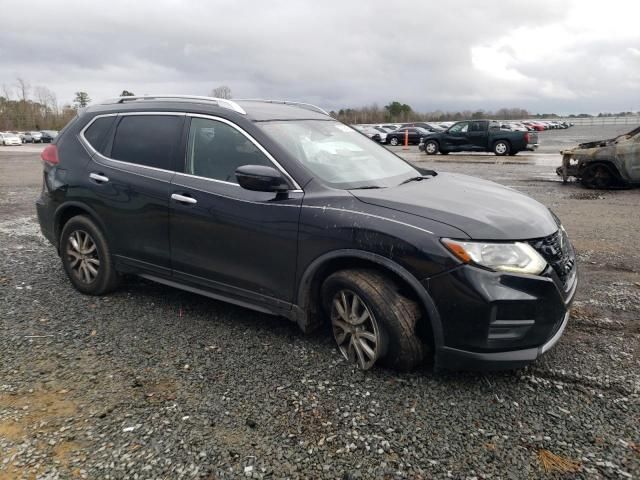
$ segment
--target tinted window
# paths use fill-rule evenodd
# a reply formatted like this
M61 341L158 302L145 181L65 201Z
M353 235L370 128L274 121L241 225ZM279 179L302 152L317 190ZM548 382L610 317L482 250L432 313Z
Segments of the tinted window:
M274 166L267 157L245 136L234 128L222 122L200 118L193 118L191 122L187 154L186 173L213 179L236 183L235 170L239 167L245 165L255 165Z
M107 135L112 125L116 118L115 116L110 116L108 117L103 117L96 119L86 131L85 130L84 136L94 149L101 153L105 153L103 151L106 141Z
M178 146L179 138L183 117L179 116L149 115L141 115L137 116L124 116L118 125L115 136L111 153L111 158L141 165L169 170L173 170L173 159Z

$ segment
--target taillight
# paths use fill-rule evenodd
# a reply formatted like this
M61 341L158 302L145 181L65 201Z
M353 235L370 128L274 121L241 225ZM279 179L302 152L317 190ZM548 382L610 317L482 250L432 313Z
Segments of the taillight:
M526 144L530 143L530 135L527 131L524 135L524 139Z
M56 144L50 144L41 152L41 158L44 162L49 164L53 166L59 164L59 159Z

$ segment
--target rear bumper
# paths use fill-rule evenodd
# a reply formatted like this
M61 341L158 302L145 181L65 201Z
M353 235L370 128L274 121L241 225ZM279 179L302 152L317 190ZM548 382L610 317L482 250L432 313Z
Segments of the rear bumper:
M38 220L42 233L52 245L58 247L55 232L55 208L49 196L43 191L36 201L36 209Z

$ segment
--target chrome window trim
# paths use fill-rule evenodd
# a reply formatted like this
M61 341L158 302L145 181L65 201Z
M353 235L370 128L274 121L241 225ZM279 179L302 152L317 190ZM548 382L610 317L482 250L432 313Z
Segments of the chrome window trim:
M78 136L84 146L89 149L92 154L100 159L140 168L169 173L176 173L175 171L124 161L108 157L97 151L84 136L85 131L99 118L113 116L149 115L182 116L187 115L183 112L124 112L120 113L114 113L97 115L81 130ZM128 170L124 170L120 170L144 176L144 175ZM113 168L111 165L106 164L104 165Z
M265 148L250 135L240 127L226 119L211 115L182 112L117 112L97 115L79 132L78 137L81 143L94 158L155 171L173 173L177 176L184 176L240 187L238 183L230 182L194 175L188 173L158 168L115 159L104 155L96 150L86 138L84 134L89 127L99 118L114 116L149 115L158 115L185 116L208 119L216 121L220 121L234 128L244 135L249 141L255 145L294 186L293 190L288 191L292 193L301 193L303 191L299 185ZM122 170L143 176L142 174L128 170ZM113 168L113 166L106 164L104 165Z

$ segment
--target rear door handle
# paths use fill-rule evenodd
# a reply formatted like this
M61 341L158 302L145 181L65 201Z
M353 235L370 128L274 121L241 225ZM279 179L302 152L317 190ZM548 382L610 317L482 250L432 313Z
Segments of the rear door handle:
M109 181L109 178L101 174L91 172L89 176L91 178L90 179L94 180L99 183L105 183Z
M188 196L175 193L171 195L171 199L181 203L188 204L195 204L198 202L195 198Z

